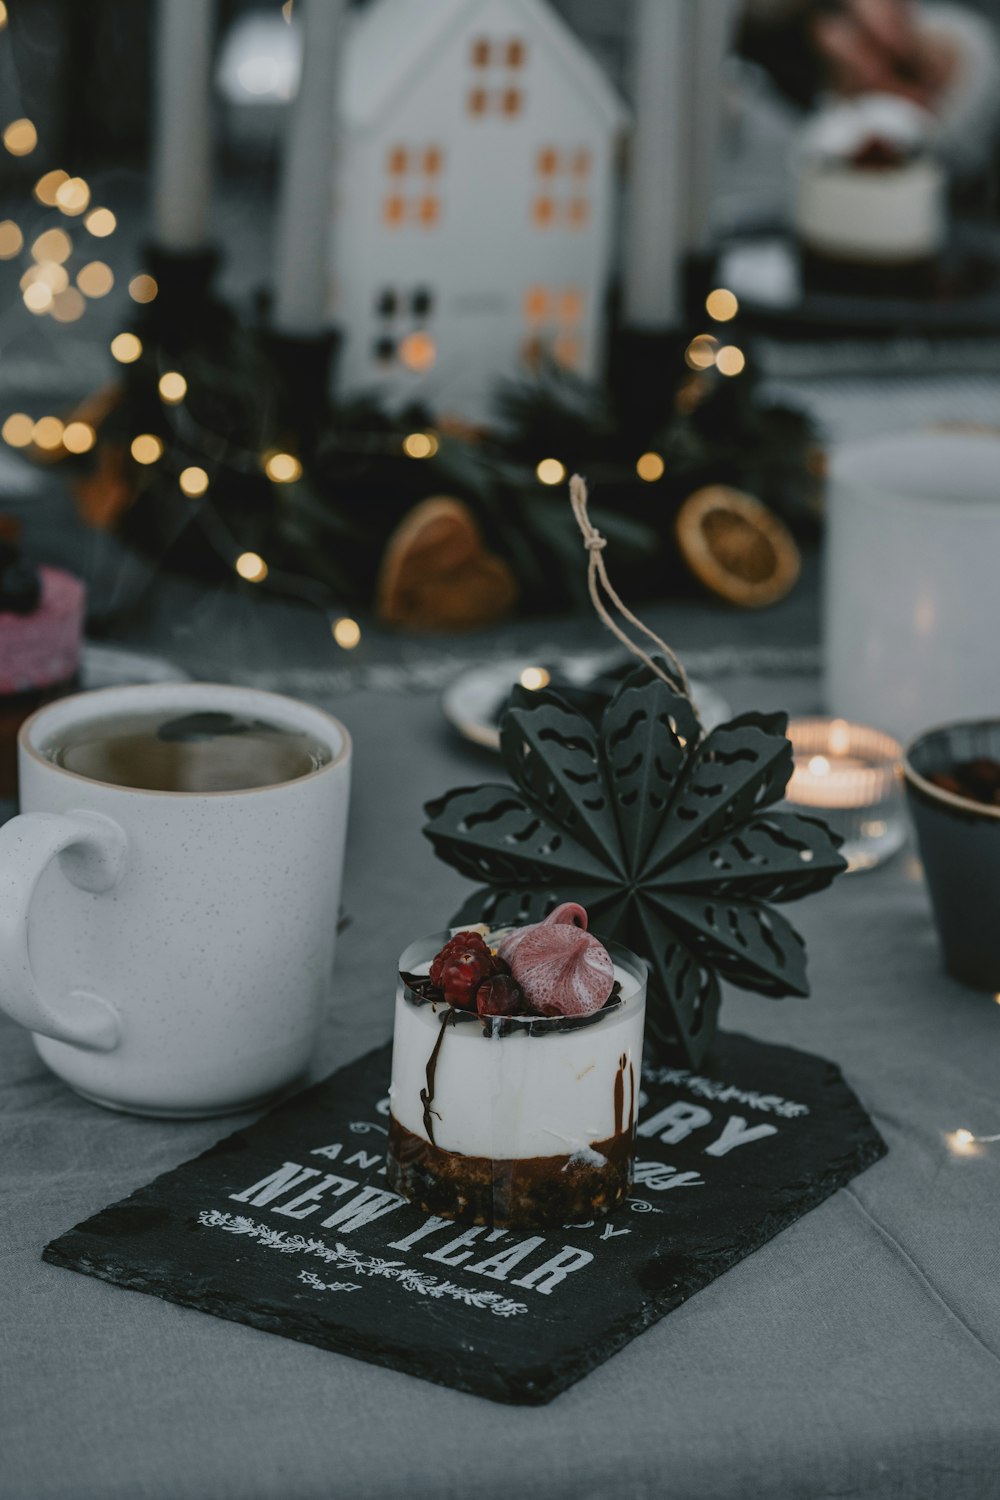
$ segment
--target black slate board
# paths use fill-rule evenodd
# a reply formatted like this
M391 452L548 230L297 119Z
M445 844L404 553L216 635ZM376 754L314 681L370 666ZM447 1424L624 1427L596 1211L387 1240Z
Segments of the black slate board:
M721 1033L705 1070L646 1069L634 1196L614 1219L537 1234L468 1228L424 1215L385 1190L384 1162L390 1047L376 1050L52 1242L42 1254L47 1261L139 1291L494 1399L517 1404L544 1404L882 1156L886 1145L836 1067L820 1057ZM312 1187L320 1194L296 1205L301 1218L282 1213Z

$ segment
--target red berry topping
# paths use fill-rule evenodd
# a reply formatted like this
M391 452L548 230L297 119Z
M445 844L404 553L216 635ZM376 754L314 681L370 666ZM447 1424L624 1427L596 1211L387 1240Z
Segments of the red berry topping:
M500 969L498 962L480 934L463 931L451 939L434 959L430 972L431 982L442 990L445 1000L458 1009L475 1009L476 993L481 983Z
M484 980L479 986L476 996L476 1006L479 1016L508 1016L528 1013L528 1008L521 988L508 973L498 973Z
M429 974L430 982L437 987L441 987L441 977L443 968L453 955L466 950L486 952L490 952L481 934L469 931L463 931L454 935L437 954L432 962Z

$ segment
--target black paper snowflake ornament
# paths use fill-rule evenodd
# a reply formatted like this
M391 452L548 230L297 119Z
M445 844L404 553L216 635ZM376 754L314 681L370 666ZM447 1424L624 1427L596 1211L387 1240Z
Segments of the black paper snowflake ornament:
M458 924L482 921L495 926L538 921L562 901L576 901L587 908L594 933L625 945L650 963L647 1032L663 1049L694 1067L700 1064L714 1036L722 979L773 997L808 994L804 940L774 907L821 890L846 868L837 837L820 820L775 809L793 769L792 746L785 737L786 715L748 713L704 734L675 657L667 664L640 652L646 665L625 679L605 711L599 729L551 691L515 690L501 724L501 753L513 784L456 789L428 805L425 831L440 858L480 884L452 919ZM614 603L648 635L653 634L628 614L607 582L598 548L591 546L591 578L603 583Z

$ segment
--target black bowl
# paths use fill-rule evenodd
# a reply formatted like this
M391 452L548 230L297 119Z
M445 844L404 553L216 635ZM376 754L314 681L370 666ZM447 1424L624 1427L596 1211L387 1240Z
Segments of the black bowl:
M1000 762L1000 719L955 723L920 734L908 748L903 763L907 799L916 832L946 966L952 975L974 988L1000 994L1000 807L979 802L937 786L927 778L936 773L953 773L956 766L981 758Z

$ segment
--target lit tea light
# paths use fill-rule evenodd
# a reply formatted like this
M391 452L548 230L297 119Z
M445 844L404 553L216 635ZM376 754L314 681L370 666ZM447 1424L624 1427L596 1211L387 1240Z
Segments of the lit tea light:
M826 822L845 839L843 851L851 870L870 868L896 851L903 841L904 828L899 768L901 748L897 740L881 731L841 719L793 719L787 731L793 747L794 768L785 793L788 804L824 812Z

